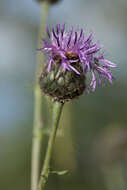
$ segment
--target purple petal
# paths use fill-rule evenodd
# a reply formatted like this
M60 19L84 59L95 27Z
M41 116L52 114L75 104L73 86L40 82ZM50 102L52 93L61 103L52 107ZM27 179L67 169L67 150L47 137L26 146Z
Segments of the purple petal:
M100 67L96 67L96 69L99 75L103 76L108 79L111 84L113 79L113 78L111 73L109 72L110 71L105 68Z
M53 35L55 38L57 42L58 46L60 46L60 44L59 39L54 30L54 27L52 30Z
M99 75L98 78L98 86L100 87L102 79L102 75Z
M79 61L79 59L74 59L76 60L69 60L69 63L74 63Z
M71 69L79 75L80 75L80 72L78 70L77 72L77 68L76 70L73 66L69 65L68 65Z
M68 40L67 45L68 47L69 45L70 44L73 32L73 26L72 29L71 28L70 32Z
M49 38L50 38L50 34L48 26L46 26L46 31Z
M58 24L56 25L56 29L57 35L58 35L60 31L60 24Z
M43 48L38 48L35 50L39 51L44 50L44 46Z
M83 33L83 29L81 29L79 39L78 38L79 42L82 37Z
M90 55L88 54L92 54L98 52L101 48L96 46L94 47L93 47L85 51L85 54Z
M95 74L92 70L91 72L92 74L92 79L90 85L91 88L92 86L92 91L95 91L96 85L96 79Z
M117 65L108 60L104 59L101 59L102 62L106 65L113 68L117 67Z
M63 61L61 65L62 68L65 73L66 69L69 70L71 69L69 68L67 63L64 61Z
M90 43L92 39L93 35L92 32L85 41L84 43Z
M48 64L47 71L48 72L50 72L52 61L52 59L50 59Z
M62 35L62 37L65 29L65 25L64 23L61 30Z
M75 32L75 34L74 45L76 44L77 40L77 32Z
M89 61L86 61L88 60L84 57L82 57L83 64L86 66L87 70L90 70L90 66Z

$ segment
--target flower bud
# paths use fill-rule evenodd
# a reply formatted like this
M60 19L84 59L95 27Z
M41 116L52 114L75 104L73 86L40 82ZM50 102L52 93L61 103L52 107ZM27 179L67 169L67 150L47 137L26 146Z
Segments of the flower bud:
M54 4L60 1L61 0L35 0L40 3L44 1L46 1L51 4Z
M85 76L80 63L79 62L75 63L74 62L75 67L80 73L80 75L76 74L72 69L71 71L67 70L64 73L61 69L61 61L59 56L57 56L54 58L55 64L52 65L50 70L48 73L47 69L47 65L45 65L45 66L39 80L40 86L42 90L45 94L50 96L55 100L60 101L58 102L63 102L71 100L83 94L84 91L86 86L85 83ZM71 65L73 65L72 63Z

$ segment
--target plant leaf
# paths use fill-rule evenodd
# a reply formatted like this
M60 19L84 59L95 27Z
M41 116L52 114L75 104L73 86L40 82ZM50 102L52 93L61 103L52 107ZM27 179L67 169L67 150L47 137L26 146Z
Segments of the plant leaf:
M63 170L61 171L51 171L51 173L59 175L64 175L68 173L68 170Z

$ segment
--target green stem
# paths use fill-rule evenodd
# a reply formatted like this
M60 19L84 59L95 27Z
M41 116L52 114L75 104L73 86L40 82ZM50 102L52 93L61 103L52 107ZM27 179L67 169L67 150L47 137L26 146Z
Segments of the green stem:
M39 179L40 173L40 156L41 146L44 134L43 135L43 131L42 110L42 93L38 84L38 76L40 72L42 66L42 62L44 62L44 56L41 52L41 54L38 53L37 55L37 59L36 78L36 82L34 92L34 115L33 132L32 147L32 151L31 170L31 190L35 190L37 187ZM47 21L48 9L49 6L47 2L45 0L42 4L42 13L40 23L40 29L38 37L38 48L40 45L40 37L44 37L45 33L46 21Z
M50 162L52 153L55 140L56 133L58 126L62 110L63 106L63 104L58 102L54 102L53 107L53 114L52 127L48 143L47 151L46 154L43 167L41 175L39 184L38 189L39 190L44 190L46 182L47 182L50 170L49 172L49 170Z

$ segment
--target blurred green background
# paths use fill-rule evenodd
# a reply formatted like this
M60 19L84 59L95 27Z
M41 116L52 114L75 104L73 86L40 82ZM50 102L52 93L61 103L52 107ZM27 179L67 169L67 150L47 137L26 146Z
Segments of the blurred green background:
M127 188L127 91L127 71L126 67L127 61L127 0L62 0L59 4L53 5L50 9L48 20L48 24L51 26L57 23L65 23L69 27L73 25L76 27L78 25L86 30L86 34L92 29L96 37L104 46L110 60L118 65L114 72L115 80L113 85L106 85L105 87L97 89L94 94L84 95L80 98L65 106L60 125L61 135L57 137L51 165L56 170L68 169L69 173L64 176L51 175L46 189L72 190L126 190ZM40 5L33 0L0 0L0 190L26 190L30 189L30 170L33 115L34 104L33 89L35 76L37 39L39 27L40 13ZM49 121L48 113L42 116L45 124ZM43 147L45 151L47 143L47 135ZM43 159L44 150L42 153L42 161Z

